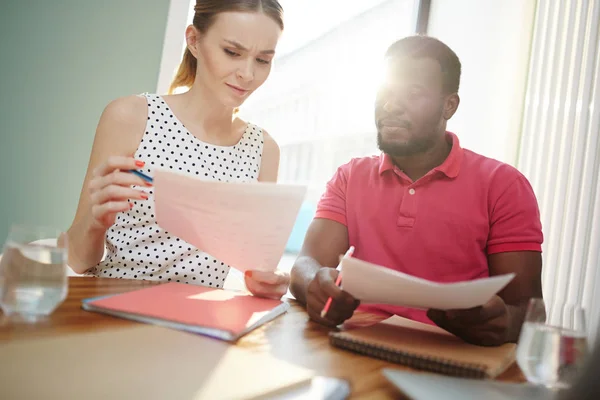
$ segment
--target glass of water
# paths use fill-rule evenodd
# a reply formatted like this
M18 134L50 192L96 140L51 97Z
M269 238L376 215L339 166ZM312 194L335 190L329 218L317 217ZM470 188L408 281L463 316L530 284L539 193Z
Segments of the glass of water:
M554 307L547 312L543 299L530 299L527 312L520 336L517 349L517 362L523 373L529 382L547 387L551 389L561 389L568 388L581 371L582 366L588 353L587 336L585 314L582 307L575 305L561 305Z
M21 318L27 321L35 321L52 313L65 299L68 291L67 264L67 251L66 242L60 245L56 241L61 232L50 228L13 225L5 242L2 256L0 260L0 306L5 315L11 318Z

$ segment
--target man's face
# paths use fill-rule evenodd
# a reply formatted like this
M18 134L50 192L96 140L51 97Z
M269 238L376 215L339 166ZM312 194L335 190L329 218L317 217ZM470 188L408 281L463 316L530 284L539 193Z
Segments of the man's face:
M440 65L436 60L428 58L390 58L387 62L388 72L384 83L376 95L375 120L378 132L378 146L383 152L393 156L406 156L424 152L433 146L439 134L440 128L445 128L444 110L446 99L443 89L443 77Z

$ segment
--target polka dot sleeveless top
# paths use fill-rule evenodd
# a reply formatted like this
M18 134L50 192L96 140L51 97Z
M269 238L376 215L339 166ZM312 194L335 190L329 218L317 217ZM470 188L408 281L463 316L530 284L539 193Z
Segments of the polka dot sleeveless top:
M154 212L154 189L142 187L150 195L148 200L130 200L133 205L133 209L118 214L114 225L107 231L106 242L107 253L105 259L95 267L89 270L88 274L104 277L181 282L221 288L229 271L228 266L199 249L172 235L157 225ZM141 171L153 177L153 167L163 167L203 179L227 182L247 182L258 180L263 146L263 131L256 126L249 124L239 142L232 146L217 146L202 142L191 134L172 112L160 95L144 94L148 104L148 118L145 132L135 155L136 159L144 161L145 165Z

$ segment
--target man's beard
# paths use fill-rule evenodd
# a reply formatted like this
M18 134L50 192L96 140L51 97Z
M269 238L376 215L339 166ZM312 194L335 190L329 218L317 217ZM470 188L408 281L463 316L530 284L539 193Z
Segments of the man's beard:
M420 132L404 142L385 142L380 131L379 132L380 127L378 125L377 142L378 148L383 152L391 156L401 157L410 156L423 153L435 146L435 144L438 138L436 133L440 127L439 125L443 112L443 105L442 103L435 114L430 120L435 122L422 128ZM415 125L410 125L407 129L413 129Z
M432 136L426 136L415 138L403 143L393 142L386 142L384 141L380 132L377 133L377 144L379 149L383 152L391 156L401 157L414 155L423 153L434 146L436 138Z

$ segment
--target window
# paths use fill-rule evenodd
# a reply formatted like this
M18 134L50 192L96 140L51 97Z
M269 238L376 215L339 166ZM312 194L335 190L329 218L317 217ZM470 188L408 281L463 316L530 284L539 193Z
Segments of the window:
M266 83L241 107L240 116L264 128L276 139L281 149L279 182L309 185L309 191L306 202L315 205L327 182L338 166L356 157L377 153L373 106L376 87L381 77L383 55L390 44L401 37L411 34L414 14L412 0L364 1L329 1L326 8L320 0L299 2L294 0L281 0L282 5L286 11L286 29L282 37L271 75ZM344 8L344 13L337 13Z
M327 182L338 167L352 158L378 153L373 111L376 88L381 77L383 56L388 46L396 40L412 33L417 2L413 0L279 0L285 11L286 27L279 44L271 75L267 81L240 109L240 117L266 129L277 141L281 149L279 182L305 185L309 188L305 203L295 228L303 231L312 217L315 206ZM192 0L184 17L175 18L175 13L183 13L185 8L171 6L165 46L179 46L175 63L163 61L163 67L171 74L162 73L158 91L166 91L185 45L183 38L183 19L191 24L195 0ZM288 244L288 251L299 250L304 234L295 230ZM165 47L164 54L173 54Z

